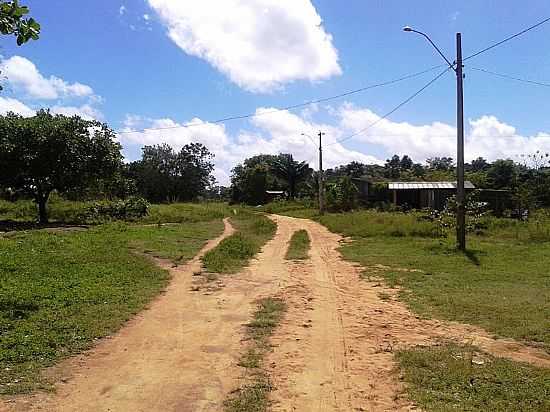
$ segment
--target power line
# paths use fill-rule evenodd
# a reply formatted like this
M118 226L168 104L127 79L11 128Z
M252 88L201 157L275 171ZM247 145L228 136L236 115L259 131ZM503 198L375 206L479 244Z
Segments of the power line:
M498 73L485 69L473 67L469 67L470 69L481 72L496 76L502 78L516 81L525 83L547 87L550 87L550 83L547 83L524 79L512 76L505 74Z
M549 17L517 33L502 40L471 55L463 59L463 61L468 60L488 51L501 45L532 30L550 21L550 17Z
M367 86L328 97L307 101L303 103L291 105L266 111L259 113L251 113L243 115L232 116L219 119L212 121L199 122L182 125L153 128L146 128L137 130L121 131L115 132L118 134L125 134L142 133L147 131L168 130L173 129L188 128L200 126L207 124L217 124L237 120L260 117L266 115L284 111L288 111L307 106L326 102L381 87L390 85L417 77L444 66L442 65L438 65L427 69L391 80L384 82Z
M344 138L338 140L328 145L329 146L341 143L363 133L371 128L394 113L412 100L419 95L429 87L433 84L446 73L451 69L448 66L447 68L426 84L412 95L403 101L398 105L390 111L369 125L365 128L358 131Z

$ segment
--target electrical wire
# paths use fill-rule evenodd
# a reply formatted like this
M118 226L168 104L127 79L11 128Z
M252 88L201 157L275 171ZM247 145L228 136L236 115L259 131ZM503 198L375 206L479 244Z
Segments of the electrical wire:
M373 127L377 124L391 115L404 106L412 100L419 95L433 84L446 73L452 68L446 66L446 69L439 74L412 95L403 101L390 111L369 125L365 128L358 131L352 134L327 145L325 146L330 146L341 143L361 134Z
M463 59L463 61L468 60L488 51L501 45L532 30L550 21L550 17L549 17L517 33L502 40L471 55Z
M502 78L516 81L525 83L547 87L550 87L550 83L547 83L524 79L512 76L505 74L494 72L486 69L473 67L469 67L470 69L481 72L496 76Z
M141 133L149 131L166 130L186 128L201 126L208 124L215 124L224 123L230 121L259 117L279 112L292 110L312 105L326 102L359 93L369 90L394 84L417 77L435 70L444 66L445 65L437 65L424 70L400 77L395 79L380 83L367 86L328 97L308 101L303 103L291 105L266 111L259 113L251 113L243 115L232 116L219 119L212 121L199 122L181 125L153 128L147 128L136 130L122 130L115 132L118 134L128 134Z

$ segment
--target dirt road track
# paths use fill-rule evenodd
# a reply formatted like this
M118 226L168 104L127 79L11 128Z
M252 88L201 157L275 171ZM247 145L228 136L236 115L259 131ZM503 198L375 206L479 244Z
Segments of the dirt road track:
M306 229L312 240L309 262L301 264L289 263L288 279L282 293L289 305L287 316L273 338L274 349L268 363L276 391L272 394L275 411L407 411L416 409L403 395L393 353L396 349L422 344L429 345L448 339L464 343L472 343L495 355L550 368L550 357L544 352L508 340L494 340L485 332L472 326L429 320L421 320L396 299L397 290L388 288L377 282L368 282L359 278L363 269L343 260L337 250L342 239L314 221L275 217L280 226L291 225L292 230ZM385 293L391 299L380 299L381 292Z
M92 351L64 362L53 370L60 382L54 395L37 394L18 398L3 406L10 411L92 411L97 412L148 411L221 411L223 400L230 391L238 386L242 371L236 364L243 347L243 326L250 318L256 299L268 296L281 296L289 303L288 313L273 337L274 351L268 358L267 367L275 387L272 397L274 411L382 411L415 410L414 406L403 396L392 353L395 349L418 344L431 344L446 338L476 344L494 354L549 367L550 359L543 353L510 341L496 341L479 329L457 324L420 320L395 298L398 291L358 278L362 269L342 260L337 250L342 239L315 222L273 215L278 224L277 234L242 274L221 278L225 284L221 291L192 291L193 274L200 266L199 257L173 271L173 279L165 294L156 299L149 308L130 322L114 337L103 341ZM287 243L294 231L306 228L312 240L310 260L303 263L284 262ZM219 242L221 238L208 243L199 256ZM379 298L380 291L389 294L390 300ZM233 232L226 220L225 236Z

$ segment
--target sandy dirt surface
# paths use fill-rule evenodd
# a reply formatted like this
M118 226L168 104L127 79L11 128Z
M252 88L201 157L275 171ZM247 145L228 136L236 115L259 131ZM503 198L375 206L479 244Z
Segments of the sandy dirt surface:
M222 411L226 395L240 385L244 373L236 364L246 346L244 324L250 320L257 299L270 296L282 297L288 303L288 312L273 337L273 352L268 355L266 367L274 386L272 397L274 411L406 411L417 410L404 395L393 354L396 349L421 344L430 345L446 339L474 344L495 355L543 366L550 366L550 358L543 352L508 340L495 340L479 328L453 323L419 319L397 300L397 290L388 288L380 282L361 280L360 275L363 269L342 259L338 249L343 239L313 221L272 215L278 226L277 233L248 268L237 275L225 276L207 286L200 283L201 276L193 276L200 268L200 256L222 239L210 241L200 254L186 265L171 269L173 278L166 292L112 338L101 341L93 350L64 362L50 372L58 381L56 394L36 394L8 400L3 409L10 411L113 411ZM284 257L291 234L300 229L307 230L312 240L309 260L300 263L285 261ZM233 232L227 220L224 237Z
M245 344L241 341L244 334L244 325L249 321L257 299L274 293L279 289L277 272L285 270L282 261L291 234L284 225L248 268L240 274L220 278L224 285L213 281L212 287L197 289L197 280L202 277L192 275L200 269L200 256L219 243L222 238L232 233L232 228L226 220L224 236L208 243L198 256L185 265L176 268L166 267L173 273L173 278L165 293L152 302L150 307L125 325L121 331L110 339L104 339L92 350L63 362L48 373L58 380L55 394L37 394L7 400L0 408L8 411L149 412L221 411L223 402L228 393L239 385L241 374L237 362Z
M379 282L370 282L359 278L364 269L342 259L337 249L343 239L315 222L290 218L276 217L279 225L291 224L294 230L307 229L311 239L310 260L303 263L288 263L289 278L282 294L289 306L285 319L272 340L275 347L267 363L275 388L272 397L275 411L405 411L417 409L404 397L393 353L397 349L421 344L430 345L446 339L477 345L491 354L550 368L550 358L545 352L506 340L495 340L478 328L461 324L420 319L397 300L397 290L388 288Z

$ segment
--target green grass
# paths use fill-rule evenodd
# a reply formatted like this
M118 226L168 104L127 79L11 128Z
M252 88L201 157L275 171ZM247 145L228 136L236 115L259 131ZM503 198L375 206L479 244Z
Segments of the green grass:
M202 203L182 203L150 205L149 214L139 221L143 223L186 223L204 221L211 221L215 219L222 219L240 209L239 207L231 207L224 203L214 202L206 202ZM52 195L48 203L48 210L50 222L68 224L93 224L98 222L90 221L84 216L87 208L94 204L94 202L82 202L65 200L56 195ZM35 203L30 200L20 200L16 202L11 202L0 200L0 221L9 221L33 223L37 218L37 209Z
M299 230L294 233L289 243L288 249L286 254L285 259L290 260L304 260L308 258L308 254L310 247L310 240L307 230Z
M236 233L223 240L218 246L205 254L202 259L204 268L207 272L224 273L235 273L247 265L252 258L258 253L266 242L274 236L276 229L276 224L265 216L260 215L247 212L243 210L232 218L231 221L236 230Z
M181 224L168 224L148 226L135 225L129 226L128 235L129 245L136 250L159 258L172 260L176 264L184 262L195 256L197 252L204 244L209 239L219 236L223 231L224 226L222 220L203 221Z
M274 298L266 298L259 301L258 309L255 313L252 321L247 325L248 333L251 343L247 351L240 360L239 365L247 369L247 383L230 395L224 404L226 412L263 412L267 411L269 404L268 395L272 388L266 373L262 368L262 362L264 357L271 348L269 342L269 338L279 323L286 309L286 305L282 300Z
M419 347L409 350L398 352L397 358L402 369L409 396L423 409L429 411L480 411L513 412L520 411L545 412L550 410L550 370L530 367L526 365L502 359L493 358L470 347L461 347L453 345L432 347Z
M0 237L0 394L15 394L48 387L48 383L42 380L40 371L61 359L90 347L95 340L115 332L126 321L144 308L146 304L166 286L169 280L169 274L155 265L143 252L181 262L195 254L207 239L217 236L223 229L222 221L218 220L171 226L139 226L116 223L76 232L52 232L44 231L19 232L8 237Z
M344 258L369 266L380 264L394 268L417 269L421 271L381 270L378 274L385 278L390 286L402 286L400 297L415 311L426 317L434 317L478 325L495 334L542 345L550 352L550 274L548 267L550 252L550 243L538 244L470 238L468 255L457 252L450 241L441 242L423 238L356 238L354 242L341 248Z

